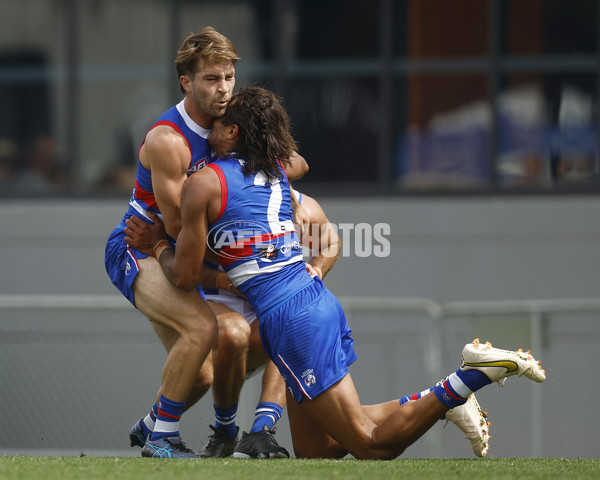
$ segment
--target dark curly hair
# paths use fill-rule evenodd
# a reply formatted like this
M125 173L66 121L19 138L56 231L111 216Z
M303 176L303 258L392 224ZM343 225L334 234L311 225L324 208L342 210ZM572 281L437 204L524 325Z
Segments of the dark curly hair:
M241 89L232 99L224 115L221 119L224 125L238 125L239 137L236 152L247 158L243 171L247 175L263 171L268 178L280 177L280 171L277 161L289 165L291 157L298 147L291 133L291 128L288 115L279 98L273 93L260 87L247 87Z

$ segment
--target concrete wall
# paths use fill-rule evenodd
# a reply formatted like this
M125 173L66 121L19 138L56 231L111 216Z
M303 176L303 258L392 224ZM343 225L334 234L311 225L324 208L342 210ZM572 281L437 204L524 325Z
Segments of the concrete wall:
M596 197L512 198L428 198L378 199L350 198L323 199L322 203L332 223L390 223L390 256L357 258L352 233L345 244L351 255L342 257L325 282L337 296L424 297L440 303L453 300L489 300L575 298L600 296L600 203ZM30 311L0 310L0 390L8 416L4 428L12 434L0 443L0 453L89 454L139 455L127 443L128 428L151 407L165 355L146 320L135 309L88 311ZM478 395L492 420L493 448L489 456L531 456L532 395L544 396L542 456L597 457L595 434L600 422L593 413L599 387L589 380L597 374L582 361L597 354L600 343L600 323L594 314L581 316L566 315L550 318L542 356L550 378L542 385L532 385L521 379L510 379L505 389L490 386ZM0 294L117 294L104 272L103 261L104 241L125 210L124 201L7 201L0 203ZM372 403L414 393L434 383L423 362L432 322L425 314L348 313L360 359L351 370L363 402ZM441 356L448 374L458 366L461 346L475 336L490 338L497 345L514 348L531 344L529 318L498 317L494 319L460 318L436 327L444 341ZM471 456L470 447L453 425L443 430L441 423L405 453L409 456ZM192 448L201 448L209 432L208 424L212 422L211 398L205 398L184 417L181 431ZM258 379L245 385L239 416L241 429L249 429L259 390ZM292 448L286 418L279 423L280 443Z
M341 296L427 297L439 302L454 300L487 300L598 296L600 284L600 254L600 202L597 197L559 197L549 198L532 197L524 198L454 198L426 199L404 198L385 200L362 198L320 200L331 222L336 224L389 223L391 251L390 257L355 257L354 232L350 231L350 257L342 257L327 279L329 289ZM108 234L119 222L127 201L93 201L76 199L63 201L5 201L0 204L0 253L3 263L3 273L0 277L0 290L4 293L116 293L114 287L108 282L103 265L104 242Z

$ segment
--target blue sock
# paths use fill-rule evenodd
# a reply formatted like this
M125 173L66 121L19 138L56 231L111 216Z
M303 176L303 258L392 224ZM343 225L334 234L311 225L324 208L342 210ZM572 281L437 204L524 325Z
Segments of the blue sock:
M224 429L229 435L232 438L236 436L238 431L235 422L237 414L238 405L236 404L231 407L223 409L218 407L214 404L215 416L215 428L220 429Z
M401 406L402 405L408 402L414 401L419 399L427 395L433 391L434 391L435 387L430 388L416 394L401 397L399 402ZM445 419L445 415L443 415L440 419L440 420L444 420Z
M156 440L162 437L169 436L179 436L179 422L186 402L175 402L161 395L158 407L155 426L151 436L151 440Z
M451 408L464 404L468 396L482 387L491 383L488 377L483 373L475 369L463 371L459 369L456 372L448 376L444 381L437 385L434 389L436 396L443 404Z
M457 375L468 388L474 392L487 385L492 383L490 379L482 372L478 370L472 369L464 371L459 369L456 373Z
M462 385L459 389L455 380L456 378L456 374L451 374L447 379L435 386L433 391L439 401L450 409L457 407L465 403L468 396L471 392L467 393L467 389Z
M281 417L283 409L279 404L271 402L261 402L256 406L254 422L249 433L253 433L264 430L262 429L266 424L272 431L275 424Z

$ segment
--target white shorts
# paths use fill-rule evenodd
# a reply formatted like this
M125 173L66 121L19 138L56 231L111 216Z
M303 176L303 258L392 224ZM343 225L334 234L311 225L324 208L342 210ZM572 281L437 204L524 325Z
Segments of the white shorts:
M227 291L221 291L224 293L214 294L206 294L207 301L212 301L226 306L237 313L241 315L251 324L257 319L257 317L249 303L245 300Z

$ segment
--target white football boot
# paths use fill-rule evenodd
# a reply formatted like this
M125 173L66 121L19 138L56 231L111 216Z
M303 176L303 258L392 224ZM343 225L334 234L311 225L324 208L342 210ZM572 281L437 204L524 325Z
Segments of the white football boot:
M474 454L479 457L484 457L488 452L490 447L489 442L491 435L489 435L491 423L487 419L488 414L482 410L473 393L467 399L466 403L447 411L445 415L446 422L445 427L449 421L453 423L464 432L465 436L471 443Z
M541 368L541 362L537 361L532 355L530 351L524 352L521 348L517 351L511 351L494 348L490 342L480 343L478 339L474 339L472 343L465 345L462 354L462 364L460 369L463 371L474 369L478 370L485 374L492 382L498 382L501 386L505 378L513 375L524 376L536 382L541 383L546 379L545 371Z

